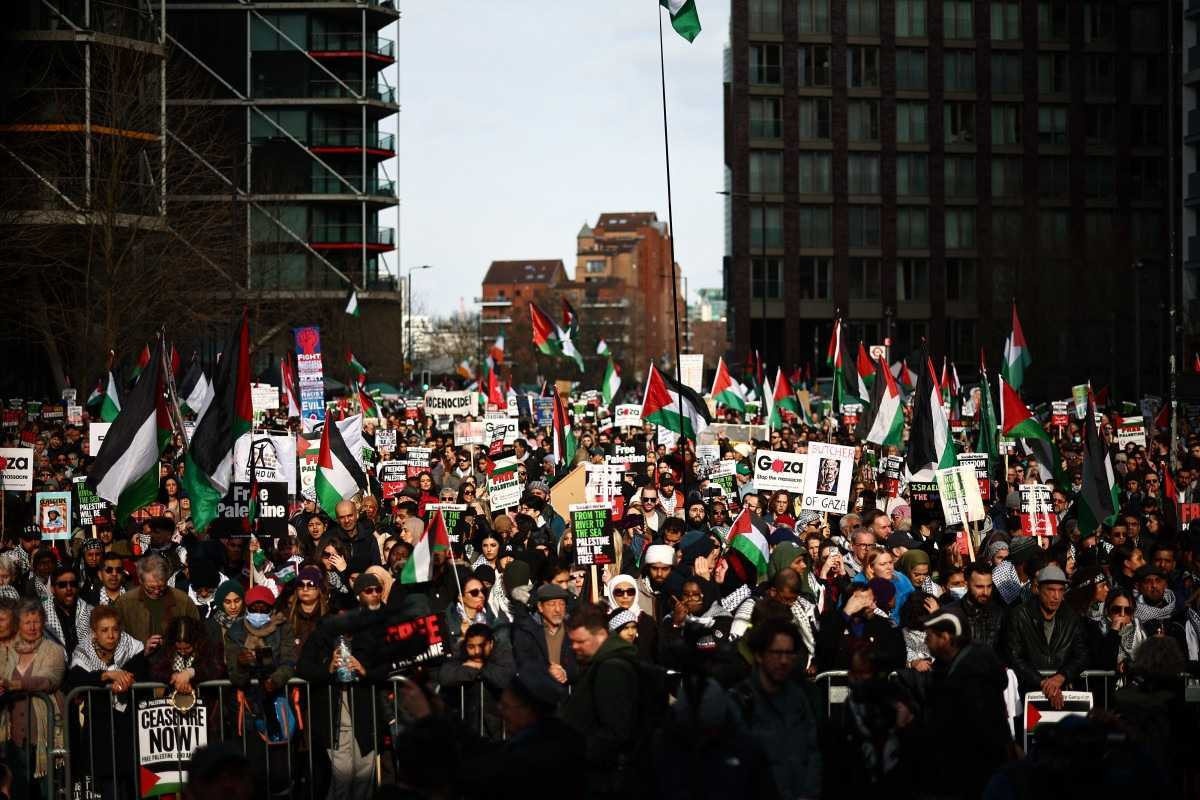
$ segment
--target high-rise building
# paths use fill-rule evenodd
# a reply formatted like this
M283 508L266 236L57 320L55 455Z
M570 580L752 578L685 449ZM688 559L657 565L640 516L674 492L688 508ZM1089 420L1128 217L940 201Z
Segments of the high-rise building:
M832 317L841 316L867 345L891 339L893 358L910 355L926 340L932 352L974 364L983 345L995 365L1015 297L1035 360L1031 389L1056 395L1083 378L1131 395L1136 364L1141 363L1145 389L1166 384L1156 354L1166 352L1168 285L1168 142L1181 128L1168 122L1167 5L1136 0L750 0L732 3L726 77L727 252L724 271L731 344L738 355L756 347L775 364L821 363Z

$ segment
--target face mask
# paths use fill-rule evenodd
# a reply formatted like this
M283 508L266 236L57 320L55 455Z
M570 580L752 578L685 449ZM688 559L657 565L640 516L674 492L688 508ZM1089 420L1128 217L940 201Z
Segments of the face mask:
M251 612L246 615L247 622L252 626L257 628L265 626L270 620L270 614L261 612Z
M967 591L967 586L958 586L956 587L949 587L949 591L955 598L960 599L966 595Z

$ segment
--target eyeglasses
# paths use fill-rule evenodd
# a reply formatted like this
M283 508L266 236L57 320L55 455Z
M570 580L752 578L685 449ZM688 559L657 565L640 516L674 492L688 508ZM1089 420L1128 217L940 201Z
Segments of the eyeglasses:
M75 580L76 581L59 581L54 584L55 588L63 589L72 588L79 588L79 581Z
M308 580L303 580L298 582L297 587L303 589L313 589L318 588L318 583Z
M465 595L474 597L479 596L483 594L483 590L478 588L463 591Z
M1123 615L1128 616L1132 615L1132 607L1128 605L1114 605L1109 608L1109 615Z
M633 588L627 589L614 589L613 592L614 597L631 597L636 596L637 590Z

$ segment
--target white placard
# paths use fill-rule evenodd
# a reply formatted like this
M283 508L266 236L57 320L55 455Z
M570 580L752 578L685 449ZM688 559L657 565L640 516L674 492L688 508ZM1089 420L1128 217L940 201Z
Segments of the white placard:
M393 429L382 429L375 432L375 441L376 449L381 450L395 451L397 447L397 431Z
M617 427L639 427L642 425L641 408L640 404L617 404L614 409L614 425Z
M943 513L947 525L959 525L963 523L983 520L986 515L979 489L977 474L974 466L965 465L937 470L936 477Z
M275 410L279 408L279 390L271 384L251 383L251 396L253 413L257 414L263 412L271 410Z
M83 407L78 405L68 404L66 408L66 419L68 424L73 425L77 425L82 424Z
M1123 418L1121 425L1115 432L1116 445L1122 450L1131 443L1144 448L1147 444L1147 430L1142 416Z
M665 427L657 426L657 433L656 444L666 446L668 450L674 448L678 442L680 435Z
M254 466L254 476L260 483L273 482L286 483L288 494L294 496L297 492L297 449L295 437L290 434L269 434L261 431L244 434L236 441L234 449L234 482L251 483L250 464Z
M477 415L478 411L478 393L471 391L429 390L424 396L424 409L427 415L442 417Z
M805 478L806 455L782 451L760 450L754 454L754 488L758 491L771 491L784 490L798 495L804 492Z
M496 439L502 437L505 445L511 445L519 436L519 419L511 417L485 419L482 423L483 432L481 444L489 445Z
M704 354L680 354L680 382L701 394L704 394L703 380Z
M99 453L102 443L107 435L112 423L104 422L90 421L88 427L89 452L93 458Z
M475 445L482 445L488 442L484 435L485 425L482 421L456 422L453 427L454 441L454 446L461 447Z
M803 496L804 509L845 514L849 509L849 496L854 476L854 451L852 447L816 442L811 442L808 447Z
M34 452L32 448L0 448L0 491L33 491Z

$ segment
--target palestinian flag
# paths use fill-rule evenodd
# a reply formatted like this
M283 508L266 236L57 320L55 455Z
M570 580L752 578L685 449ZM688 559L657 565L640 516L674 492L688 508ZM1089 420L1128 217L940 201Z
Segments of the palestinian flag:
M360 378L356 388L356 394L361 413L364 418L371 418L382 419L381 415L375 402L365 388L365 378Z
M569 337L573 338L578 333L578 316L573 307L567 299L561 297L562 311L562 329Z
M690 43L700 34L701 27L696 7L695 0L660 0L660 5L669 10L672 28Z
M367 370L363 364L357 360L353 353L348 348L346 351L346 361L356 379L357 378L365 377L367 373Z
M117 418L121 410L121 404L119 396L119 387L114 375L110 370L108 374L107 386L100 405L100 419L104 422L114 422Z
M1090 401L1084 423L1084 454L1082 468L1082 484L1077 501L1077 512L1079 531L1085 536L1094 532L1102 525L1111 524L1120 509L1119 492L1108 448L1101 439L1095 423L1094 407Z
M559 328L549 316L534 303L529 303L531 316L533 340L534 345L543 353L550 356L571 358L575 361L581 372L585 369L581 354L576 350L569 333Z
M1034 455L1042 466L1042 477L1052 477L1059 486L1068 486L1062 470L1062 458L1060 452L1044 429L1031 414L1015 390L1001 377L999 381L1000 387L1002 431L1005 436L1019 439L1030 454Z
M297 380L294 370L291 365L291 357L286 355L280 359L281 380L287 404L288 418L300 417L300 406L296 392Z
M318 505L332 519L336 519L336 505L368 487L368 480L363 470L343 436L341 429L333 420L327 420L323 428L318 459L318 469L315 476L314 485Z
M719 357L714 379L711 395L715 403L736 412L744 413L746 409L745 400L740 388L732 379L723 361L723 357Z
M606 357L611 355L611 351L605 339L601 338L598 342L596 352L597 355Z
M103 379L100 379L85 401L85 407L91 408L97 404L103 399L105 391L105 384Z
M862 342L859 342L856 365L858 394L860 398L865 399L871 396L871 390L875 382L875 365L871 360Z
M214 396L212 385L203 371L197 359L193 358L188 370L178 387L178 395L184 408L194 414L199 418L203 416Z
M1008 385L1019 393L1023 384L1025 370L1031 365L1032 359L1019 320L1014 302L1012 306L1012 335L1005 341L1004 352L1004 362L1001 368L1001 376Z
M769 552L767 537L768 532L766 524L747 509L743 509L734 520L727 535L726 549L740 553L755 569L757 574L754 580L750 581L748 576L742 576L753 585L765 579L767 575Z
M248 319L244 313L235 333L218 362L213 381L214 396L197 425L185 457L185 471L182 481L192 504L192 518L197 531L202 533L216 516L216 509L232 483L234 445L238 438L251 430L253 415L250 387L251 380Z
M882 446L901 446L903 441L904 419L902 396L898 385L884 360L880 356L877 366L873 391L879 398L873 403L871 411L872 420L865 436L866 441Z
M838 318L834 324L827 352L827 364L833 368L831 410L837 414L843 405L849 403L858 403L861 399L857 396L858 388L857 370L846 354L847 343L844 339L843 322Z
M917 381L917 374L908 366L906 361L902 359L891 366L891 371L901 388L911 393L915 389Z
M620 370L610 355L607 360L605 374L603 378L601 388L602 400L605 406L611 406L615 397L617 397L622 380L621 379Z
M139 355L136 365L132 371L132 378L135 383L139 380L141 375L149 364L151 358L151 354L148 345L144 345L143 349Z
M976 448L977 452L986 453L989 458L989 476L996 476L1002 460L999 450L998 429L986 364L981 350L980 366L981 370L981 395L979 413L979 427Z
M769 424L772 416L774 401L774 391L768 378L764 378L762 384L763 401L760 409L760 413L764 422Z
M433 553L438 552L450 553L450 545L447 527L440 509L436 509L433 513L420 537L413 547L413 551L402 570L399 580L400 584L415 584L428 582L432 579Z
M783 372L781 368L777 368L777 375L774 387L769 424L771 429L783 427L783 412L787 411L799 415L799 405L792 387L787 377Z
M554 401L552 415L553 453L556 464L569 466L573 464L576 450L576 441L568 414L560 396L556 393L553 398Z
M647 378L641 414L643 420L668 429L688 439L695 441L699 435L711 422L705 402L695 391L658 370L652 363Z
M761 363L759 363L757 351L749 351L746 358L743 375L744 379L743 383L747 387L749 391L754 393L765 402L766 399L762 388L764 380Z
M345 313L353 317L360 317L360 308L356 289L352 288L350 289L345 306Z
M957 466L957 454L949 429L948 421L943 409L932 361L926 356L924 367L919 374L913 405L913 412L906 461L907 470L912 475L933 470Z
M487 355L490 365L493 369L501 365L504 361L505 343L505 337L501 331L497 336Z
M117 519L123 523L131 514L156 500L159 488L159 459L171 438L171 423L164 390L162 341L161 337L143 372L143 377L131 393L123 413L113 423L89 471L87 483L98 495L116 507Z

